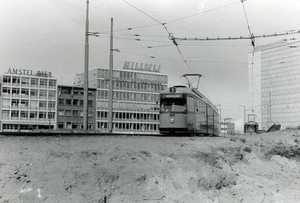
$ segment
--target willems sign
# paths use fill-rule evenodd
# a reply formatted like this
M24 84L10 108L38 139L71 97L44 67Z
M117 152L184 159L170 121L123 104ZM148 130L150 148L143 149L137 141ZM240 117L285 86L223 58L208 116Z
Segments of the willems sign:
M123 69L129 69L141 71L155 72L160 73L161 65L146 64L135 62L125 61L124 64Z
M32 70L22 69L11 69L9 68L7 73L10 74L25 75L33 76L44 77L52 77L52 72L42 71L36 71L35 74Z

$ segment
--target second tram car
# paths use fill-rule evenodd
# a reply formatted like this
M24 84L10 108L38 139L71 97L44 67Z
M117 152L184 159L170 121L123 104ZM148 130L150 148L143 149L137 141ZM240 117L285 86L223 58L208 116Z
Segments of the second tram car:
M160 125L159 130L161 134L168 135L184 134L189 135L198 135L219 136L219 116L217 108L200 92L197 89L184 86L173 86L168 89L164 90L160 94Z

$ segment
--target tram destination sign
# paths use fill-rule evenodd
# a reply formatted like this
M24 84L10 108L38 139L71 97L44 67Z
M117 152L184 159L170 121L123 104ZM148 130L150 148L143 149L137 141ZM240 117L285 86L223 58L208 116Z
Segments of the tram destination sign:
M166 95L162 95L162 97L167 98L182 98L182 94L164 94Z
M125 61L123 67L123 69L128 69L142 71L153 72L160 73L161 65L151 64L135 62Z
M14 69L9 68L7 72L7 74L11 74L24 75L32 76L45 77L52 77L52 72L44 71L38 71L34 72L33 70L21 69Z

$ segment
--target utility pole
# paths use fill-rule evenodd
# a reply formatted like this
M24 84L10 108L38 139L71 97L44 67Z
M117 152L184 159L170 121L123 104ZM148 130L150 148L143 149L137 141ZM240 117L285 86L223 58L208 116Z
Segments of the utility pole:
M271 92L269 92L269 115L270 113L269 118L269 127L271 127L272 123L272 116L271 103Z
M109 109L108 116L109 121L108 128L108 132L111 133L112 133L113 125L113 121L112 123L113 117L113 50L113 18L111 18L111 27L110 44L110 52L109 69L109 101L108 105Z
M87 0L86 3L86 18L85 37L85 57L84 62L85 60L84 73L84 103L83 108L84 106L83 112L84 116L83 121L84 130L88 131L88 90L89 86L88 81L89 59L89 0Z
M246 122L246 113L245 106L242 105L238 105L244 108L244 125Z

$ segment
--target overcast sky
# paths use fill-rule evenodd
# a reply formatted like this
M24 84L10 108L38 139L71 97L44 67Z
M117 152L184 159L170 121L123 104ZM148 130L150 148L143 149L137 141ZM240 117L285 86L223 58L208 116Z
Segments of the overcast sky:
M186 73L198 73L202 74L200 90L216 104L221 104L222 118L230 117L236 120L243 120L243 108L238 105L247 105L248 99L247 79L248 63L248 54L252 52L251 40L203 41L177 41L182 57L177 48L169 38L168 33L172 33L174 37L183 37L192 38L249 36L249 31L246 16L248 20L251 32L255 35L278 33L300 29L300 0L249 0L242 2L238 0L154 0L150 1L134 0L90 0L90 31L101 32L100 37L90 37L90 52L89 67L108 67L109 61L109 44L110 18L114 18L114 48L121 51L114 53L114 69L122 69L124 61L130 61L157 64L162 65L161 72L169 75L169 85L185 84L185 80L179 76ZM83 72L84 66L84 55L86 0L12 0L0 2L0 61L1 73L5 72L10 68L51 71L58 80L59 84L65 84L69 85L73 83L75 74ZM299 34L282 37L273 37L255 40L257 46L278 41L284 38L299 37Z

